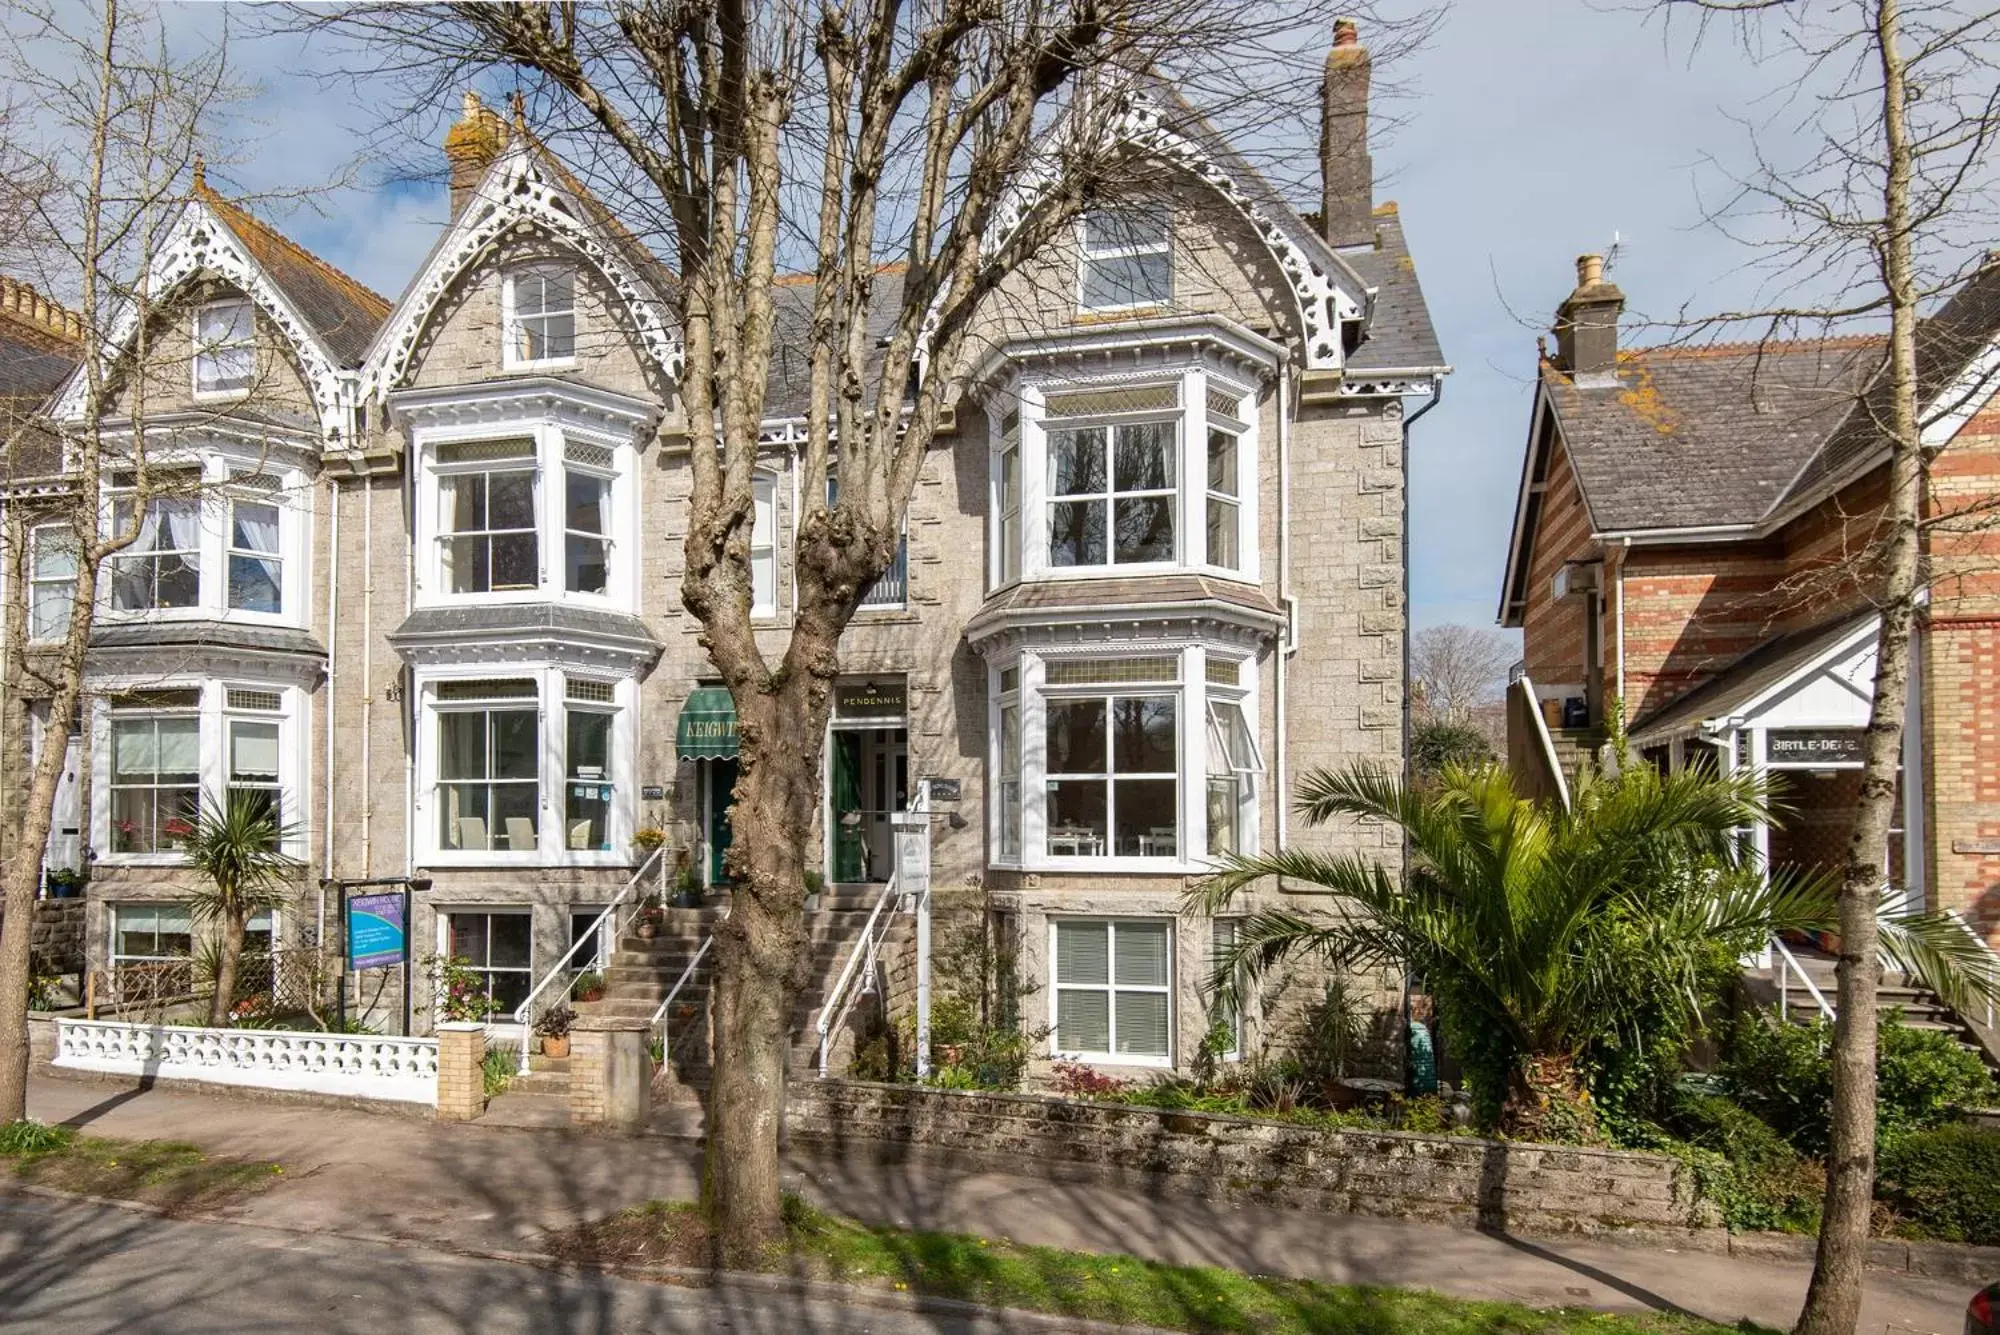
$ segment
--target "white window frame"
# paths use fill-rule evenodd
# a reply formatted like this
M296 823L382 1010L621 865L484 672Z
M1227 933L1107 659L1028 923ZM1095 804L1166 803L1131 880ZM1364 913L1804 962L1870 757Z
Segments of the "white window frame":
M141 559L150 554L131 550L108 557L98 591L96 615L107 623L162 619L194 619L302 627L311 625L309 550L311 506L298 503L308 484L303 471L236 442L216 439L197 451L180 449L148 459L156 477L174 469L198 473L191 492L153 496L152 502L184 502L194 507L195 546L161 550L191 554L196 565L196 597L191 604L172 607L119 608L114 605L118 564L123 556ZM232 554L269 560L279 567L279 609L273 613L230 606L229 573ZM260 553L233 546L234 508L237 501L274 507L279 517L276 552ZM122 532L118 508L133 501L135 492L112 475L104 488L100 512L101 531L108 536Z
M1020 579L1024 581L1121 578L1178 571L1196 572L1239 583L1258 584L1262 579L1259 535L1260 433L1255 386L1214 364L1220 358L1206 357L1184 366L1134 375L1076 378L1038 374L1024 377L1015 386L1013 406L1018 415ZM1175 557L1170 561L1116 562L1108 530L1105 564L1057 566L1051 562L1051 436L1062 431L1166 420L1176 422ZM1210 424L1232 430L1238 441L1238 561L1233 567L1210 563L1207 552L1207 443ZM1168 385L1176 386L1179 407L1051 418L1047 409L1050 396ZM1003 562L1001 459L1011 440L999 430L999 419L990 419L989 440L989 588L1011 584ZM1207 405L1211 390L1241 404L1241 421L1212 414ZM1107 438L1107 488L1115 486L1115 444Z
M908 516L906 510L899 532L897 553L890 566L863 591L857 606L857 613L905 610L908 605L909 573L908 546ZM837 457L828 459L826 503L830 511L837 503L838 487ZM900 590L894 598L880 592L900 567L901 574ZM793 534L796 542L796 522Z
M778 477L775 473L761 469L753 472L753 528L750 546L752 578L752 616L761 619L776 618L779 612L777 592L779 560Z
M470 965L471 970L487 977L487 997L492 995L492 973L518 974L525 979L530 991L534 983L536 960L535 914L531 906L517 904L501 905L482 903L438 903L434 909L437 954L444 959L452 958L450 917L455 914L484 916L489 920L486 927L487 956L490 962L492 917L520 918L527 922L529 931L528 964L523 967L509 966L497 969L490 965ZM490 1021L497 1025L511 1025L513 1007L494 1011Z
M1079 218L1077 225L1077 309L1086 314L1157 310L1172 305L1174 288L1173 255L1174 211L1168 202L1146 203L1128 203L1121 208L1103 211L1102 216L1125 219L1128 223L1143 220L1160 224L1160 239L1136 241L1131 244L1093 246L1090 237L1090 225L1096 213ZM1140 258L1162 254L1166 259L1167 291L1159 297L1123 302L1091 303L1086 296L1092 264L1099 262Z
M1157 654L1133 653L1129 657L1164 657L1175 661L1175 677L1153 681L1108 682L1049 685L1044 670L1040 696L1044 730L1040 750L1044 771L1039 804L1045 816L1039 848L1041 860L1052 865L1095 866L1114 864L1134 870L1169 869L1188 863L1185 777L1187 694L1179 674L1184 667L1185 654L1170 650ZM1115 705L1121 699L1164 699L1173 701L1176 766L1171 772L1150 770L1126 772L1118 768ZM1175 785L1173 853L1165 855L1122 854L1116 851L1120 825L1117 808L1117 790L1120 780L1141 782L1167 780ZM1097 772L1072 771L1059 774L1047 770L1047 717L1058 703L1098 701L1104 702L1104 770ZM1053 830L1047 823L1050 786L1063 783L1103 783L1105 792L1105 845L1102 852L1058 854L1052 850ZM1115 662L1115 657L1099 654L1061 656L1055 662ZM1024 829L1024 853L1028 846Z
M213 301L199 306L191 316L192 354L190 367L191 389L195 400L206 402L239 399L249 395L257 380L257 314L254 301L246 296ZM203 387L204 364L212 365L222 357L248 352L249 368L239 382ZM247 315L247 331L212 341L203 329L203 323L209 316L224 311L241 311Z
M1024 549L1023 467L1024 457L1019 408L1009 414L990 416L991 466L989 511L994 517L991 536L992 559L989 570L989 588L998 590L1021 581ZM1011 459L1012 488L1008 484Z
M577 365L577 350L582 331L578 303L581 269L576 263L553 259L524 263L508 270L503 276L503 367L508 370L551 369L571 368ZM525 316L520 310L520 280L530 276L544 277L553 270L566 271L570 281L570 304L566 311L560 308L546 308ZM563 354L538 358L524 355L525 322L559 319L566 315L571 321L569 352Z
M560 601L613 610L637 611L639 578L637 450L628 432L600 431L538 415L473 426L418 430L412 445L419 460L413 543L417 551L415 605L421 607ZM445 552L444 479L455 475L534 469L538 581L529 587L459 593L451 591ZM604 594L567 591L567 472L572 469L611 482L610 531L604 535L609 566ZM515 458L441 462L440 451L447 447L516 440L531 441L531 449ZM611 452L609 468L569 459L569 443Z
M283 618L286 609L285 548L286 508L281 497L254 492L245 488L234 488L223 497L224 521L222 582L224 601L229 611ZM234 565L238 560L268 563L276 566L277 607L270 610L236 607L234 594ZM277 538L275 548L268 551L237 545L237 509L241 504L272 509L277 515Z
M1172 412L1067 418L1050 422L1045 429L1045 531L1049 533L1050 549L1045 553L1051 571L1110 571L1122 574L1178 568L1187 544L1182 513L1182 494L1187 488L1182 413ZM1157 501L1165 499L1172 532L1172 554L1166 558L1120 560L1117 552L1118 508L1123 501ZM1175 476L1165 487L1142 487L1120 490L1117 477L1118 452L1126 433L1147 428L1162 428L1169 438L1163 456ZM1060 507L1090 507L1100 509L1103 519L1104 560L1057 565L1053 560L1054 513ZM1103 454L1103 487L1098 491L1056 493L1053 472L1057 437L1092 434L1101 434Z
M416 711L415 781L412 817L416 860L426 867L621 867L631 865L630 840L636 825L636 790L638 685L629 676L611 680L599 671L581 671L547 661L536 663L499 662L418 669L414 687ZM535 848L526 851L490 848L482 850L444 847L440 790L441 712L509 707L538 710L538 793ZM567 711L571 708L614 715L607 777L613 792L608 824L609 850L567 848ZM530 679L537 693L507 701L439 701L437 688L445 682ZM608 682L612 689L610 701L570 701L567 692L571 682Z
M1262 776L1267 772L1258 736L1252 688L1240 681L1246 671L1254 672L1254 661L1247 658L1237 665L1238 682L1232 683L1204 680L1204 736L1205 756L1211 759L1219 752L1228 760L1230 775L1236 782L1236 827L1239 832L1238 856L1254 856L1258 847L1257 815ZM1247 756L1235 756L1228 744L1229 731L1223 720L1223 710L1232 709L1238 714ZM1219 776L1205 763L1203 792L1205 828L1208 779ZM1212 832L1205 829L1204 854L1211 858ZM1210 662L1224 658L1215 653Z
M130 526L138 530L131 545L112 555L106 563L105 595L107 611L114 617L139 617L161 615L204 616L212 564L205 551L203 509L200 495L154 495L142 510L136 503L137 492L121 489L109 495L110 534L123 534ZM195 589L193 601L167 606L159 605L159 561L164 557L177 557L194 567ZM163 516L166 507L193 509L193 546L139 547L139 541L158 506L163 511L155 529L156 535L171 532L172 523ZM124 568L150 562L149 599L140 606L118 607L117 592Z
M994 866L1021 867L1026 847L1025 729L1022 667L1017 661L1002 665L994 670L989 753L992 757L994 798L990 835ZM1015 720L1010 750L1006 717L1011 709Z
M1048 974L1050 1003L1049 1056L1099 1065L1172 1068L1177 1044L1176 963L1178 944L1174 919L1137 916L1051 916L1048 928ZM1166 1053L1144 1054L1117 1051L1117 997L1120 992L1160 995L1166 997ZM1165 934L1165 983L1161 985L1120 983L1117 976L1117 933L1120 923L1158 926ZM1062 926L1085 926L1100 924L1106 927L1107 983L1099 984L1062 983L1059 978L1059 932ZM1060 1045L1062 1001L1065 992L1101 992L1106 996L1108 1052L1067 1049Z
M1250 743L1262 764L1256 656L1248 646L1121 641L1089 645L1042 646L998 656L988 661L988 782L987 817L989 865L997 869L1046 872L1109 872L1143 874L1209 874L1217 863L1208 853L1207 782L1210 724L1207 693L1229 693L1242 709ZM1047 732L1049 699L1066 695L1177 694L1179 833L1176 857L1053 855L1047 852ZM1048 687L1047 666L1062 660L1139 658L1178 656L1177 681ZM1004 853L1001 766L1002 707L1011 697L1019 700L1021 725L1021 849L1018 858ZM1239 816L1246 854L1257 852L1263 784L1248 784L1240 799ZM1237 661L1239 684L1233 689L1206 681L1210 656ZM1018 669L1017 696L1005 685L1009 669Z
M73 532L67 523L37 523L29 529L29 555L26 564L28 591L27 624L29 641L37 643L57 641L66 637L73 609L79 556ZM70 571L65 575L52 576L42 572L41 565L51 542L66 544ZM45 622L41 617L42 597L44 590L54 592L66 590L58 599L52 598L50 606L60 610L55 622Z
M110 919L106 945L106 955L111 965L192 962L195 950L195 926L191 911L185 903L174 900L122 900L109 903ZM190 946L188 956L122 954L119 948L122 934L120 920L128 914L149 913L155 916L154 934L156 942L159 934L157 918L161 912L176 913L186 920Z
M231 720L273 721L278 725L281 807L292 830L280 847L293 858L307 859L312 831L308 796L311 783L310 696L296 683L244 675L180 679L122 675L93 680L87 715L91 773L104 777L92 786L88 829L99 864L109 866L174 866L186 863L182 852L114 852L111 834L111 739L114 698L149 690L190 690L198 693L194 708L116 711L122 717L193 714L198 719L199 799L212 807L228 800ZM244 708L241 692L259 696L276 695L279 708ZM237 707L230 706L231 692L239 693Z

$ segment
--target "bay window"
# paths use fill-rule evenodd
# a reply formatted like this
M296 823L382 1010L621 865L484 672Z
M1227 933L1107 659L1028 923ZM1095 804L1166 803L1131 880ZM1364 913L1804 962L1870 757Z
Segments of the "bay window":
M1136 919L1096 920L1057 919L1052 922L1052 1051L1064 1056L1150 1063L1163 1063L1171 1058L1172 1012L1172 930L1167 921Z
M437 686L438 785L437 789L441 847L448 850L534 852L540 807L539 748L540 721L536 683L530 679L443 682Z
M611 763L614 715L611 711L615 688L608 682L571 679L566 684L565 789L565 848L572 850L608 851L612 848L610 825L613 794Z
M634 820L630 774L635 741L629 725L637 687L631 679L603 680L550 666L512 669L516 676L419 678L418 823L422 858L448 865L614 865L623 861Z
M548 264L524 267L507 275L505 294L508 313L505 363L508 369L572 361L576 354L575 271L566 265Z
M440 550L445 588L454 595L534 589L540 585L537 472L533 439L465 443L439 449Z
M283 559L280 538L280 509L269 500L238 497L230 499L230 523L228 547L228 604L229 608L275 614L283 611Z
M1263 763L1255 729L1254 670L1242 651L1137 644L1123 651L1061 649L1010 654L991 665L989 719L989 834L994 864L1021 869L1196 873L1228 853L1254 853L1258 789Z
M73 531L67 524L43 524L33 528L30 535L28 632L30 640L59 640L67 633L75 592L78 550Z
M254 307L248 299L212 303L202 307L195 314L194 388L197 395L237 394L248 390L256 379Z
M201 596L200 511L196 498L155 496L147 503L143 517L137 513L137 501L128 497L115 497L112 506L113 533L119 536L134 534L132 543L112 558L112 606L119 611L145 611L196 606Z
M994 588L1025 580L1154 574L1173 567L1253 582L1260 578L1257 545L1257 435L1249 388L1199 362L1183 369L1159 371L1150 382L1021 379L1004 414L996 409L989 428L989 578Z
M573 464L566 470L565 545L565 592L603 595L608 592L612 480L607 476L580 470Z
M282 697L276 692L231 688L225 691L227 753L226 793L228 802L246 801L252 803L281 830L285 823L280 764L281 734L278 716L282 709Z
M1048 665L1046 716L1046 850L1052 856L1176 857L1179 851L1177 691L1172 687L1178 666L1173 657L1117 660L1057 661ZM1142 691L1141 682L1165 682L1165 693Z
M171 852L178 840L191 833L199 810L201 765L199 689L169 689L130 693L112 700L110 719L110 850L116 854Z

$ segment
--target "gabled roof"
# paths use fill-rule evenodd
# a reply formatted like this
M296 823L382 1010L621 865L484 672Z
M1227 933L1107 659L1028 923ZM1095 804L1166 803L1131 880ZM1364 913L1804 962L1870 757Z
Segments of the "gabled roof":
M1865 337L1779 344L1732 344L1623 350L1614 373L1577 379L1545 359L1540 364L1541 397L1556 419L1569 459L1599 532L1754 525L1787 495L1800 472L1847 417L1881 354L1882 340Z
M804 418L810 409L811 324L816 286L812 275L781 275L774 292L774 317L775 329L764 416L773 420ZM867 353L864 383L874 383L886 353L881 344L894 325L902 304L904 266L899 264L877 269L872 282L866 324Z
M238 205L219 196L198 175L194 194L235 236L319 338L336 363L348 369L359 365L392 303L259 220Z
M1692 731L1704 720L1740 715L1770 693L1815 668L1824 659L1866 632L1872 636L1879 614L1869 609L1765 642L1700 683L1697 687L1631 723L1630 736L1635 744L1649 744Z

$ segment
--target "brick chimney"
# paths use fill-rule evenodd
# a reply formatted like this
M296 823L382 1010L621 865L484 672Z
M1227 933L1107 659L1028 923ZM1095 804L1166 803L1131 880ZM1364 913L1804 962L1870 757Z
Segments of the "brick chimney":
M1333 246L1372 244L1376 238L1373 220L1373 169L1367 141L1368 113L1372 68L1368 50L1359 43L1358 26L1345 17L1334 24L1333 45L1327 59L1322 90L1321 166L1323 187L1322 214L1324 236Z
M1614 371L1617 361L1617 328L1624 302L1622 290L1605 280L1603 256L1585 253L1576 260L1577 286L1560 306L1553 331L1557 340L1557 364L1574 378Z
M443 146L449 169L451 215L457 216L493 162L505 148L508 140L507 124L498 113L484 105L476 93L469 90L464 93L462 116L448 131Z

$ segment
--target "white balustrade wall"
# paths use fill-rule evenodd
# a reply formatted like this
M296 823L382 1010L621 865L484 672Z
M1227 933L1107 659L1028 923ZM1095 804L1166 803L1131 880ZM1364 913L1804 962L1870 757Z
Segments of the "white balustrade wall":
M58 1025L55 1067L112 1074L143 1075L267 1089L436 1105L438 1054L437 1039L266 1030L198 1028L60 1018Z

